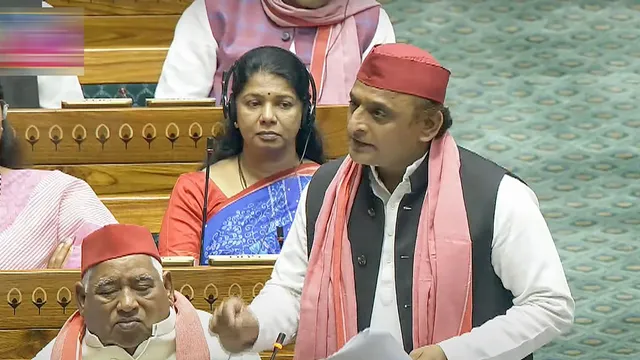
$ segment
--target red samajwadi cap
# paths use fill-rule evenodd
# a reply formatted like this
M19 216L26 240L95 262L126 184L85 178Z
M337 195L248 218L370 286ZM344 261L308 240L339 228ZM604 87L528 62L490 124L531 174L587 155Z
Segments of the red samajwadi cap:
M160 261L162 261L152 235L148 229L144 227L135 225L115 224L111 224L103 227L93 232L83 239L81 251L82 252L81 261L81 273L83 277L88 269L100 263L110 260L126 256L142 254L151 256Z
M368 86L390 91L412 95L440 103L444 103L448 83L450 75L450 71L440 65L430 53L415 46L407 44L395 43L397 44L384 44L375 46L363 62L357 75L357 80Z

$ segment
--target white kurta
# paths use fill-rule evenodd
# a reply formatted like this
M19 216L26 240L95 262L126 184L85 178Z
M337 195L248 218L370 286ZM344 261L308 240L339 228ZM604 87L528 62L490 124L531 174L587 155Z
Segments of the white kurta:
M39 100L40 106L42 108L53 109L60 109L62 101L76 101L84 99L83 91L77 76L47 76L37 76ZM53 6L43 1L41 6L44 8L49 8Z
M82 345L83 360L176 360L176 346L175 341L176 337L175 328L176 314L172 307L168 318L154 325L152 330L153 334L150 338L138 346L133 356L129 354L121 348L116 346L104 346L97 337L89 332L85 334ZM221 347L216 336L211 334L208 330L208 323L210 318L210 314L203 311L197 310L205 335L211 356L211 360L226 360L230 357ZM37 354L34 360L49 360L55 342L55 338L44 348ZM229 359L248 360L260 360L259 354L255 354L234 355Z
M204 98L208 97L213 86L215 72L217 68L217 54L218 44L213 36L207 15L205 0L194 0L192 4L183 12L176 26L173 40L166 57L155 94L155 98ZM395 34L390 20L386 12L382 8L379 15L378 27L369 47L365 52L363 58L368 54L374 45L388 43L395 43ZM291 43L290 51L295 52L295 39Z
M498 188L494 219L494 235L492 245L492 262L495 273L502 280L504 287L514 294L514 305L505 315L497 317L466 334L439 343L449 360L519 360L548 343L570 327L573 321L574 304L558 253L533 191L515 178L505 175ZM307 193L306 188L302 193L295 219L273 271L271 278L250 306L260 323L260 335L254 347L256 351L268 349L279 332L285 332L289 340L294 339L298 326L301 294L308 264L305 209ZM379 273L371 320L371 328L388 331L402 344L402 338L397 307L395 280L394 247L397 212L404 211L400 206L400 201L411 189L409 177L416 169L424 158L407 168L404 178L393 193L389 192L374 173L371 180L373 193L384 202L385 208L384 236Z

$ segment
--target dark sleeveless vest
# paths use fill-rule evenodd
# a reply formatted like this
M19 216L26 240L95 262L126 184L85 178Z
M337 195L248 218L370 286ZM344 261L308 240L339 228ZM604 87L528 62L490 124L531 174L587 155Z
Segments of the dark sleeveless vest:
M493 318L504 314L512 306L513 294L505 289L500 279L495 273L491 263L494 217L498 187L505 174L516 177L500 166L466 149L459 147L461 166L460 173L472 244L473 300L472 327L478 327ZM384 222L385 212L383 202L372 193L369 178L369 167L366 167L357 191L348 225L348 234L351 244L356 289L358 332L370 326L384 235ZM413 256L417 234L417 226L427 186L428 161L426 159L411 176L411 192L404 196L399 207L396 226L395 247L395 276L398 310L405 351L413 351L412 296L413 274ZM325 192L343 160L342 158L325 164L317 170L308 186L306 209L308 255L312 247L316 220L323 201ZM533 360L532 354L522 360Z

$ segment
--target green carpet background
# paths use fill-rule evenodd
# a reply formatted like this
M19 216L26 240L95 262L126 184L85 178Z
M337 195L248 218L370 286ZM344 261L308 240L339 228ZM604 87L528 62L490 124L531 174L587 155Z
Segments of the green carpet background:
M463 0L423 1L387 0L383 5L392 18L399 42L408 42L430 51L453 75L447 98L454 121L452 132L459 143L511 169L526 180L536 193L555 239L577 304L575 325L570 333L535 354L538 360L580 359L587 360L640 359L640 214L638 204L640 193L640 1L547 1Z

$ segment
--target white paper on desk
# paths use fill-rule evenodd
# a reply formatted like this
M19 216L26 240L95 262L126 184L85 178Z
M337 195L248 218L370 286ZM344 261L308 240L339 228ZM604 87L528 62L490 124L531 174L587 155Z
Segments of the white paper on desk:
M388 332L377 330L366 329L345 344L345 346L333 355L325 360L412 360L404 350L403 346Z

